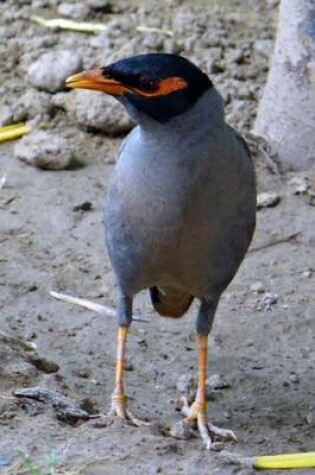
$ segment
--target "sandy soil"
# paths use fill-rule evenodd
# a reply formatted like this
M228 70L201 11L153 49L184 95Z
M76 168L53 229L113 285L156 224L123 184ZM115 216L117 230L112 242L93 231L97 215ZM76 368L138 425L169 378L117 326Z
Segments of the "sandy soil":
M13 143L0 146L1 176L6 173L7 181L0 193L1 230L1 329L35 342L41 354L58 363L61 369L55 374L44 374L22 359L4 343L0 343L0 474L46 474L50 473L96 475L119 474L250 474L253 470L224 466L217 453L204 451L198 437L187 440L177 440L168 436L168 427L182 418L177 410L178 393L176 383L179 376L196 372L196 358L194 329L195 307L177 323L158 317L151 308L147 293L137 297L136 310L151 323L134 323L130 334L127 384L130 406L135 414L153 422L152 426L140 429L117 422L110 424L98 419L73 425L58 420L50 404L12 397L13 391L23 387L45 385L80 402L88 400L94 411L106 413L112 392L115 350L115 321L52 299L48 291L54 290L87 298L96 302L114 305L115 291L104 243L102 208L106 187L121 140L80 128L58 107L45 116L45 127L66 137L76 151L77 166L61 171L46 171L25 164L14 157ZM235 430L239 442L225 445L229 450L247 455L314 450L315 424L314 282L315 270L315 214L308 194L295 194L290 180L298 175L270 173L262 154L253 147L259 190L277 192L281 199L276 206L258 211L258 226L251 249L238 274L222 298L210 339L209 374L221 375L228 387L211 391L208 412L211 422ZM182 52L211 72L212 78L227 100L227 111L230 122L248 135L267 70L268 56L257 53L260 39L272 41L276 14L275 2L253 7L249 0L245 2L200 2L193 7L185 2L132 6L121 2L110 18L138 18L139 22L176 30ZM106 53L97 49L93 59L86 35L51 31L33 25L27 18L38 11L44 16L55 16L59 2L9 1L2 6L1 29L6 38L6 46L0 46L2 104L14 110L15 101L29 88L24 75L31 63L47 50L70 44L80 52L87 67L96 62ZM149 50L141 44L150 41L152 51L161 47L139 34L135 50ZM113 40L116 56L127 55L128 31L117 49ZM85 19L101 21L107 19L105 12L90 10ZM90 210L78 210L77 206L87 201L93 203ZM220 54L220 64L206 63L215 54ZM301 173L297 177L307 176L312 187L315 182L315 175ZM230 56L239 52L240 60ZM311 470L295 471L307 475Z

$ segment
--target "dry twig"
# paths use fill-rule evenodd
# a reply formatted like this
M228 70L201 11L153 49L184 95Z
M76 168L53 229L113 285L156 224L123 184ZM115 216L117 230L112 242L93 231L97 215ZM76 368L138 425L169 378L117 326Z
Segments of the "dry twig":
M78 305L87 309L95 312L100 315L112 318L117 318L117 312L115 308L95 303L86 299L79 298L64 294L59 293L54 291L50 291L50 295L58 300L60 300L72 304ZM135 317L134 316L132 320L136 322L149 323L149 321Z
M302 233L300 232L301 231L290 234L286 236L278 238L279 239L272 240L260 246L254 247L249 250L249 253L255 252L280 244L285 243L296 240L297 236L298 236Z

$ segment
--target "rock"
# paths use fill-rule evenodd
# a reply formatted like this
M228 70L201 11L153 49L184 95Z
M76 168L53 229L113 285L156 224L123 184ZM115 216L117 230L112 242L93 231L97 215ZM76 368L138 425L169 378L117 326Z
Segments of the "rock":
M107 0L86 0L85 4L92 10L96 12L100 12L108 14L113 12L113 6L111 2Z
M19 99L14 110L14 117L20 114L24 116L27 119L32 119L39 115L42 116L51 112L52 112L51 95L45 92L32 89L28 89Z
M60 15L71 18L79 20L85 19L89 14L89 8L83 3L68 3L66 2L59 5L57 10Z
M300 383L300 379L299 375L295 373L291 373L288 378L290 382L294 384L298 384Z
M257 310L262 311L268 311L272 310L272 306L278 303L278 296L275 294L271 294L273 293L266 292L263 297L259 300L257 307Z
M263 283L261 281L257 281L252 284L250 288L251 291L257 293L263 293L265 292L265 288Z
M206 387L208 391L216 390L221 389L226 389L230 387L230 384L225 380L218 374L214 374L210 376L209 376L206 381Z
M240 48L227 49L224 56L226 63L229 64L233 63L238 64L244 64L248 58L249 57L249 53L246 49L239 47Z
M76 52L68 50L59 50L45 53L29 67L27 74L27 79L30 84L37 88L53 93L65 89L65 81L67 77L81 70L83 66L81 56Z
M12 111L10 107L6 105L4 105L0 107L0 127L8 125L12 123L13 119L13 115Z
M186 440L192 437L193 434L190 425L186 423L182 420L173 425L170 430L170 435L175 438L177 439Z
M106 52L110 52L110 51L113 47L114 44L112 39L109 37L108 32L109 31L105 30L103 31L97 35L93 36L90 41L90 45L94 48L97 48L102 50L102 54L106 54Z
M177 381L176 386L177 391L186 396L189 400L193 400L195 398L197 387L197 382L195 378L195 377L190 374L184 374L179 377Z
M306 416L305 418L308 425L315 425L315 413L314 411L310 411Z
M164 44L163 51L164 53L175 54L179 54L183 49L183 45L174 39L172 38L167 38L165 39L164 40Z
M5 467L10 465L11 463L10 461L1 455L0 456L0 467Z
M259 39L254 42L254 51L267 58L269 58L271 55L273 51L274 45L274 41L270 39Z
M68 94L64 105L66 110L71 118L79 125L114 136L125 134L127 132L132 128L134 124L123 107L112 98L99 92L83 91L77 91L75 90Z
M280 201L281 197L275 192L263 192L258 194L257 199L257 209L272 207L276 206Z
M73 152L67 140L54 134L43 131L35 131L25 136L16 144L14 151L15 157L27 163L43 169L58 170L62 170L68 166L73 157Z
M150 49L150 50L159 51L163 48L164 39L162 35L154 32L145 35L143 39L143 46L144 46Z
M310 186L307 177L303 176L299 176L297 175L290 179L288 183L289 186L292 191L292 193L297 195L306 193Z

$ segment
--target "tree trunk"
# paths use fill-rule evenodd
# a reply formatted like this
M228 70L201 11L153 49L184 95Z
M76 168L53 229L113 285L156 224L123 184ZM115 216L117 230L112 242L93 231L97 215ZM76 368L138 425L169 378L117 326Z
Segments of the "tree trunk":
M300 170L315 167L315 4L314 0L281 0L277 37L270 71L263 95L259 105L258 113L253 132L267 140L278 155L283 167L287 169Z

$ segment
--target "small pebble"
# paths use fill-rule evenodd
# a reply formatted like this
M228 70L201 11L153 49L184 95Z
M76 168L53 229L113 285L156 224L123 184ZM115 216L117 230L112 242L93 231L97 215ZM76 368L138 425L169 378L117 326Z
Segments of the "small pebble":
M298 384L300 381L300 380L299 376L295 373L291 373L289 377L289 381L294 384Z
M274 41L270 39L259 39L254 42L254 50L262 56L268 58L272 55L273 50L274 46Z
M214 375L209 376L206 381L206 386L208 390L212 390L225 389L230 387L230 385L227 381L223 379L221 375L217 374L212 374Z
M0 105L0 127L4 126L9 125L12 123L13 119L13 115L12 111L10 107L6 105L2 105L1 107Z
M143 45L151 50L156 51L160 51L163 47L164 38L160 34L153 32L155 33L148 33L143 39Z
M13 108L14 116L14 121L18 121L19 117L24 120L25 118L29 120L37 117L38 116L44 117L45 115L49 115L53 112L53 108L51 102L51 95L46 92L35 90L37 89L30 88L21 96Z
M83 3L70 3L64 2L59 5L57 10L59 15L71 18L78 20L82 20L86 18L89 14L89 8Z
M263 293L265 292L265 288L263 283L260 281L256 281L258 282L253 283L250 288L252 292L259 293Z
M309 412L306 416L306 421L308 425L313 425L315 422L315 416L314 412Z
M56 51L52 51L45 53L29 67L27 74L27 79L30 84L35 87L52 93L66 89L65 82L67 77L76 73L82 69L83 65L81 56L77 52L68 50L58 50Z
M72 149L67 140L54 134L43 131L35 131L23 137L15 146L14 151L15 157L27 163L40 168L52 170L61 170L66 168L70 163L73 157Z
M0 467L5 467L10 465L10 464L9 460L4 457L0 455Z
M93 209L93 203L89 201L85 201L80 204L76 205L73 207L73 211L89 211Z
M195 398L197 387L197 382L195 377L190 374L182 374L178 379L176 384L176 388L179 393L188 397L189 401Z
M272 207L276 206L280 201L281 198L277 193L273 192L263 192L258 194L257 199L257 209Z
M297 195L301 194L306 193L310 186L307 177L303 176L294 176L288 183L289 186L293 194Z
M190 426L182 420L173 425L170 430L170 435L175 438L177 439L186 440L192 437L192 431Z
M146 350L148 347L148 345L145 339L143 338L139 338L138 337L137 342L142 349Z
M257 309L260 310L267 311L272 310L272 306L278 303L278 296L275 294L271 294L273 293L266 292L263 297L259 300Z
M108 135L115 136L124 134L130 130L134 124L122 106L112 98L106 95L91 91L79 91L75 90L66 96L64 103L64 107L71 118L79 125L95 131L103 132Z

